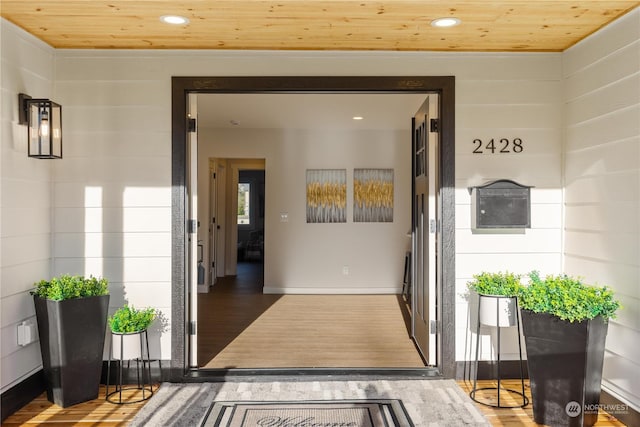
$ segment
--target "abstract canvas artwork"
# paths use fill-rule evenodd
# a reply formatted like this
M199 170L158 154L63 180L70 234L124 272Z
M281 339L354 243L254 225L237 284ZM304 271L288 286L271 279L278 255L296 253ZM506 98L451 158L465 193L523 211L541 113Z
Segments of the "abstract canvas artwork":
M306 172L306 199L307 223L342 223L346 222L346 212L347 194L346 173L346 169L308 169Z
M354 201L354 222L393 222L394 188L394 173L393 169L354 169L354 174L353 183L354 191L353 195Z

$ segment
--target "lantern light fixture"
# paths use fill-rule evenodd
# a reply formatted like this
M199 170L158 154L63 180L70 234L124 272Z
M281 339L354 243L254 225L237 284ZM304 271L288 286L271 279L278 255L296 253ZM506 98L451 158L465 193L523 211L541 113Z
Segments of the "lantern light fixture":
M40 159L62 159L62 143L61 114L62 106L48 99L35 99L28 95L24 94L19 94L19 123L27 125L28 131L27 143L28 147L28 156Z

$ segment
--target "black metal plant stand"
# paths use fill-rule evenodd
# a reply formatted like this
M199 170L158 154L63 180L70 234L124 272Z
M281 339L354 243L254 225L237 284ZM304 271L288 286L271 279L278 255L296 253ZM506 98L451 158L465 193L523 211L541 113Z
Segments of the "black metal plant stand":
M483 405L498 408L513 408L524 407L528 405L529 400L525 395L524 375L523 364L521 338L521 329L517 297L510 297L487 295L478 294L478 312L476 336L475 367L473 388L469 394L472 400ZM482 300L485 298L505 298L514 300L516 313L515 315L518 338L519 356L521 387L521 391L509 389L503 389L506 391L518 395L522 397L522 404L506 405L502 405L500 396L501 388L501 359L500 357L501 347L500 304L496 301L497 353L497 387L487 387L477 388L478 365L480 334ZM481 401L476 399L476 392L480 390L497 390L497 404L493 404Z
M135 334L119 334L113 333L109 346L109 360L107 374L107 381L105 395L105 399L111 403L120 404L125 404L138 403L149 399L153 394L153 388L151 374L151 364L148 339L147 330L134 333L140 335L140 357L127 360L127 370L129 370L131 360L135 360L136 364L137 381L137 385L133 386L123 386L124 342L124 336ZM112 351L114 335L120 342L120 357L118 361L118 381L115 385L115 391L109 392L111 363L113 355ZM125 390L142 390L142 398L135 400L128 400L123 401L121 393ZM140 370L140 362L142 365L142 374ZM146 346L146 360L144 351ZM145 374L148 381L149 382L145 382Z

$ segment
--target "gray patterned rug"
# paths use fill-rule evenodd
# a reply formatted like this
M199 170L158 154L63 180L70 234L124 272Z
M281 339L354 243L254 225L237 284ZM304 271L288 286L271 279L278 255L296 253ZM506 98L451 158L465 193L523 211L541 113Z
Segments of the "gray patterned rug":
M416 427L491 426L471 400L457 385L453 380L417 380L303 381L238 382L204 383L163 383L132 421L131 426L162 426L172 427L187 426L191 427L200 425L205 421L208 412L214 402L291 402L343 400L401 400L408 416Z

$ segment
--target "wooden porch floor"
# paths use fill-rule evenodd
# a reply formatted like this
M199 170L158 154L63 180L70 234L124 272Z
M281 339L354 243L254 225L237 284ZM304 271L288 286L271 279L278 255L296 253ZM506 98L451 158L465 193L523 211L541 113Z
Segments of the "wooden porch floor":
M475 405L491 423L493 426L516 427L527 427L542 426L533 421L533 408L530 402L525 408L494 408L474 402ZM521 390L521 380L503 380L501 383L501 405L514 405L522 403L520 396L514 395L510 395L504 389ZM614 417L600 411L595 427L618 427L626 426ZM495 391L490 390L486 391L479 391L476 395L477 399L490 404L497 404L497 395ZM498 382L491 380L478 380L478 388L491 387L496 387ZM458 385L468 394L473 387L473 382L465 381L458 381ZM525 394L531 402L531 392L528 381L525 381Z
M101 386L97 399L65 408L60 407L48 401L45 392L17 412L9 417L2 423L3 427L44 425L67 426L99 426L104 427L125 426L131 421L146 402L121 404L123 405L110 403L105 400L105 387ZM137 400L141 397L140 392L128 394L129 400ZM123 400L126 398L123 393ZM114 387L110 387L111 392Z
M211 293L199 295L199 347L198 360L201 367L312 367L317 366L340 367L419 367L424 366L408 335L406 306L395 295L369 296L351 296L263 295L256 285L261 278L262 271L254 265L240 277L220 280ZM3 422L3 426L55 425L60 426L126 426L145 403L117 405L105 401L103 386L98 399L65 409L48 402L44 393ZM507 409L493 408L475 403L494 426L519 427L538 426L533 420L531 404L525 408ZM614 418L602 413L595 427L625 426ZM461 380L458 385L468 393L473 384ZM520 382L508 380L503 383L506 388L517 388ZM479 381L480 387L496 386L492 381ZM525 391L530 396L530 391L527 384Z

